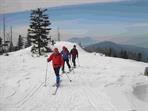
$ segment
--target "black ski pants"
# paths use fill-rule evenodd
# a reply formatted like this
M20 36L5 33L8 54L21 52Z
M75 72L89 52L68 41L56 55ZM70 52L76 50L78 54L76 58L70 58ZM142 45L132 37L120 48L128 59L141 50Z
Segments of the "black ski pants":
M69 61L70 60L66 59L64 60L64 64L62 68L62 71L64 71L65 67L65 62L66 62L69 69L71 68L70 63L69 65Z

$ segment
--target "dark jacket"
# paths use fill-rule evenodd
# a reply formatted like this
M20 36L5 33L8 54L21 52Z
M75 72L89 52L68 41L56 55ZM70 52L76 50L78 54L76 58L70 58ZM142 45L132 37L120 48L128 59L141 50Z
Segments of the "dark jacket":
M74 58L78 57L78 52L76 48L73 48L70 52L70 53L72 56L72 58Z

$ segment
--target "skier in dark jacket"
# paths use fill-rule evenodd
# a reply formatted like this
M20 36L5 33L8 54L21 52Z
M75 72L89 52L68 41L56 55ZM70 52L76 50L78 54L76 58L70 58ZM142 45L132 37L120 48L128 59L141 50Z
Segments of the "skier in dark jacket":
M56 77L56 86L58 87L60 84L60 77L59 72L61 67L63 67L64 61L63 63L63 59L57 48L56 47L51 55L47 60L47 62L53 61L52 62L52 63Z
M76 61L75 61L77 56L78 59L78 50L76 49L76 45L74 45L72 51L71 49L70 53L72 57L72 61L75 69L76 65Z
M65 69L64 71L65 67L65 62L66 62L69 69L69 71L71 71L71 67L69 63L70 54L68 50L65 46L63 46L63 50L61 52L62 58L63 56L64 64L62 68L63 73L65 73Z

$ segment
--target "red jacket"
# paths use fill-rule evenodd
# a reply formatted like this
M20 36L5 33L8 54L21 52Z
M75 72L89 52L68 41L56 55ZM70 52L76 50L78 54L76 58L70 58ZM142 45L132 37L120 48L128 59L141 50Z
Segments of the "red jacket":
M56 54L52 53L54 54L50 54L52 55L48 58L48 62L52 61L52 63L54 68L60 67L64 65L64 62L62 57L60 53Z

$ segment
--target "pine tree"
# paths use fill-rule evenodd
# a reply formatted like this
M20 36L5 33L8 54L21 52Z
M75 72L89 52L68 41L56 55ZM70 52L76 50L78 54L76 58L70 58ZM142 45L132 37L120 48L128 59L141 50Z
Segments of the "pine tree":
M124 52L125 51L121 50L119 56L120 58L124 58Z
M1 36L0 38L0 54L4 53L3 52L2 40Z
M108 56L111 56L112 54L112 50L113 49L109 48L109 52Z
M124 51L123 52L123 57L124 59L128 59L128 55L126 50Z
M48 36L49 32L51 29L50 27L49 29L49 25L51 25L50 20L49 22L48 17L46 13L44 13L48 10L46 9L42 9L38 8L37 10L32 10L30 18L30 29L28 29L29 39L30 37L31 43L33 43L35 50L37 49L37 51L39 54L40 56L41 54L41 49L45 49L47 47L48 43L48 38L49 40Z
M143 54L139 53L138 53L137 57L138 55L137 60L140 61L142 60L142 55Z
M0 45L2 45L2 38L0 36Z
M18 50L22 49L24 44L23 41L23 39L21 35L20 34L18 39L18 43L17 47L18 45Z
M27 40L25 44L25 48L28 47L32 46L31 45L31 41L28 33L27 38Z
M13 50L13 42L10 42L9 51L12 52Z
M55 42L53 39L51 42L54 47Z

